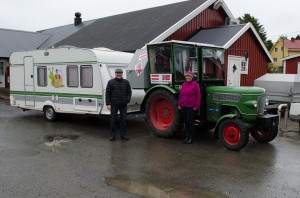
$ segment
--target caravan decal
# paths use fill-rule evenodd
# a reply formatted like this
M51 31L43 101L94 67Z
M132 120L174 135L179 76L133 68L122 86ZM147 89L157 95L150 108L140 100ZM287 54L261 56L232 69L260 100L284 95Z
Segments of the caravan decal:
M51 81L51 85L56 88L64 87L64 85L63 81L64 77L63 73L61 69L57 70L59 69L54 70L57 72L55 74L53 73L54 69L52 66L52 69L49 69L50 72L49 77Z

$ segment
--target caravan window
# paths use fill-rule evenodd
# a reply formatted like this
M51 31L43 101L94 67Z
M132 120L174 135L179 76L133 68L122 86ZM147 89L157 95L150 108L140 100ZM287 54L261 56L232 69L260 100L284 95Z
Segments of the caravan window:
M67 66L67 86L70 87L77 87L79 86L78 71L78 66L74 65L69 65L71 66Z
M81 80L81 84L80 84L82 88L92 88L93 86L93 70L92 66L84 65L82 66L80 66Z
M46 87L47 85L47 68L44 66L40 66L38 67L37 68L37 72L38 86L41 86Z

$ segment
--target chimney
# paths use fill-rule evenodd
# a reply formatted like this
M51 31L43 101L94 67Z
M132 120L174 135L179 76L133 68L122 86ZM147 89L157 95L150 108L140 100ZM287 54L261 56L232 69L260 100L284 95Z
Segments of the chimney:
M291 41L291 42L295 42L296 38L293 38L292 36Z
M74 25L76 26L81 24L82 22L81 13L80 12L76 12L75 15L76 18L74 18Z

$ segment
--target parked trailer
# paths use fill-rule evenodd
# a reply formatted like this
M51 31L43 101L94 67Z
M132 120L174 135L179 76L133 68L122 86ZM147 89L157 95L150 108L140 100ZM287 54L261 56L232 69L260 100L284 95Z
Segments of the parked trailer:
M57 113L86 114L101 115L107 115L111 113L105 106L105 89L108 81L114 77L114 71L117 67L123 69L126 78L126 70L134 54L114 51L105 48L85 49L73 47L62 47L60 48L21 52L16 52L11 55L10 60L11 65L10 67L11 75L10 100L11 106L15 106L25 110L34 110L43 111L46 119L50 121L55 120ZM128 106L128 112L136 112L140 110L141 101L146 93L141 90L133 90L132 98Z
M269 109L277 109L282 104L287 104L289 107L289 116L291 120L299 122L299 127L300 125L300 74L265 74L265 75L255 80L255 86L264 88L266 91L266 96L270 102Z

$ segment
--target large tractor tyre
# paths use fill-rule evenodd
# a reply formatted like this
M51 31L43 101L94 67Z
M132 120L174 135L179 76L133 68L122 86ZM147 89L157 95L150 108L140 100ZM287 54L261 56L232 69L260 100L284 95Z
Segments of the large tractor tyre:
M180 113L177 106L178 105L178 101L175 95L174 95L166 90L157 90L152 93L147 101L146 107L146 111L147 121L150 127L152 132L157 136L162 137L170 137L172 136L181 128Z
M218 130L219 139L224 147L230 150L237 151L241 150L244 146L245 147L248 142L249 138L249 131L244 122L237 118L234 118L230 119L223 120L219 127Z
M275 139L278 133L278 126L274 127L272 128L274 129L265 130L261 130L255 127L250 131L251 134L253 138L257 141L262 143L266 143L270 142Z
M47 121L51 121L52 122L56 120L56 115L57 117L55 110L54 111L53 107L49 106L45 106L47 107L44 107L44 117Z

